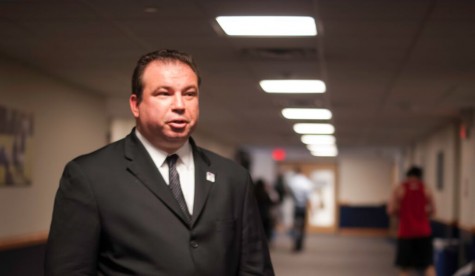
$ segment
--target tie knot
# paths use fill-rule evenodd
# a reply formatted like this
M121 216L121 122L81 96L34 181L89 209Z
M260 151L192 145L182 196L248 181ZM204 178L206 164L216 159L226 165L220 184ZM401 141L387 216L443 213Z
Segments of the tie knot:
M178 158L178 155L177 154L173 154L168 156L167 155L166 161L169 167L175 166L176 162Z

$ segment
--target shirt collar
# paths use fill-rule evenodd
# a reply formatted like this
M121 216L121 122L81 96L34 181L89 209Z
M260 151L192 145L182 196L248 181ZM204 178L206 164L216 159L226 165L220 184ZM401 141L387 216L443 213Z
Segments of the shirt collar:
M176 153L179 157L183 164L189 169L193 161L193 158L191 146L188 139L186 141L183 146L179 148Z
M142 143L147 151L150 155L154 162L158 167L162 166L168 154L167 152L160 149L154 146L135 128L135 133L137 137ZM178 162L182 162L188 169L192 165L193 159L192 149L188 139L175 153L179 156Z

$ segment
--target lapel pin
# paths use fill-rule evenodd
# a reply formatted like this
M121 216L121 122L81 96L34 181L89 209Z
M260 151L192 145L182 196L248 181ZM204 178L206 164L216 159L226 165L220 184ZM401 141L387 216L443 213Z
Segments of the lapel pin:
M215 174L210 172L207 172L206 177L207 180L211 182L215 182Z

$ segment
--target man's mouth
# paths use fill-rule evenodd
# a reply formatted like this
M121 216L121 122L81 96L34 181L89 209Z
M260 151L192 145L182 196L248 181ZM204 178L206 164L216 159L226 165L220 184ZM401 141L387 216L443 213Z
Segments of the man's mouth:
M184 128L187 124L188 122L185 120L171 120L173 121L169 121L169 123L167 123L171 126L170 127L177 129Z

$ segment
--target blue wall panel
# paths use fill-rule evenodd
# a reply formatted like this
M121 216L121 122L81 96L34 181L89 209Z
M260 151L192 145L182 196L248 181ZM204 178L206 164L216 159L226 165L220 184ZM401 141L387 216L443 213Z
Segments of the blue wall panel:
M339 222L339 227L342 228L389 228L389 218L386 212L386 205L368 206L351 206L341 205L339 208L340 215Z

